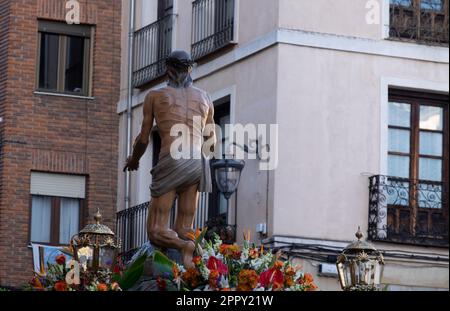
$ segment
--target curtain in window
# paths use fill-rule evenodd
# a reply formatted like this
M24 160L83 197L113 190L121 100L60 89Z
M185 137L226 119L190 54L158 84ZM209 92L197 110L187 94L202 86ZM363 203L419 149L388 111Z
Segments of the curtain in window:
M59 243L62 244L69 244L71 237L78 232L79 228L79 199L61 198L60 212Z
M32 204L31 227L31 241L33 242L50 243L51 216L51 197L33 196L32 199Z

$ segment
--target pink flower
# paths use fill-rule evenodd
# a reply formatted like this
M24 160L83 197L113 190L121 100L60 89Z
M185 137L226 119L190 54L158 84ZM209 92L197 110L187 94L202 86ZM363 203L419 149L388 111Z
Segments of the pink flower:
M228 267L221 261L215 257L213 256L211 256L208 261L207 264L207 268L210 270L215 270L219 272L219 274L224 275L228 273Z

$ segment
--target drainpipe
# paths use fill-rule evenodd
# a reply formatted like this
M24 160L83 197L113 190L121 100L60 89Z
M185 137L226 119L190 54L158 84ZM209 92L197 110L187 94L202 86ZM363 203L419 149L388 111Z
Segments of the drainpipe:
M132 137L132 111L133 89L132 79L133 75L133 69L134 39L135 17L135 0L130 0L129 22L128 45L128 74L127 79L128 83L127 88L127 121L126 130L127 134L126 149L126 153L127 157L131 155ZM130 182L131 172L127 170L125 173L125 209L128 209L130 206Z

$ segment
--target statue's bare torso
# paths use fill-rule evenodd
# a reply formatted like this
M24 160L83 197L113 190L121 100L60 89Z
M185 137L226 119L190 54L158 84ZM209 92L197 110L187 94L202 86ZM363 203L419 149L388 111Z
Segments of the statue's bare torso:
M179 124L186 125L189 129L191 146L195 149L200 150L202 145L202 130L207 122L212 118L213 109L208 95L204 91L192 86L181 88L176 88L167 86L149 93L146 102L151 102L153 113L161 139L161 145L160 158L168 154L172 144L177 138L176 136L171 136L171 130L174 125ZM199 117L201 121L200 126L194 126L194 117Z

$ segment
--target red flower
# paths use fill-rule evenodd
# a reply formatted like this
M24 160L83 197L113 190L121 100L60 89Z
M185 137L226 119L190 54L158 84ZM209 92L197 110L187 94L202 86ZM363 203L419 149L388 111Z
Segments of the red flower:
M61 254L57 256L56 256L55 260L58 265L64 265L66 261L66 257L62 254Z
M97 286L97 290L100 291L108 291L108 289L107 285L103 283L99 283Z
M278 288L279 286L283 284L284 279L283 274L280 270L273 268L272 268L260 274L260 284L265 287L267 288L271 285L275 285L274 288Z
M210 270L215 270L219 272L219 274L223 275L228 273L228 267L221 261L215 257L213 256L211 256L208 261L207 264L207 268Z
M59 281L55 283L54 287L55 291L67 291L67 283L64 281Z
M158 276L157 280L156 280L159 291L165 291L166 289L166 282L163 278L159 277Z

